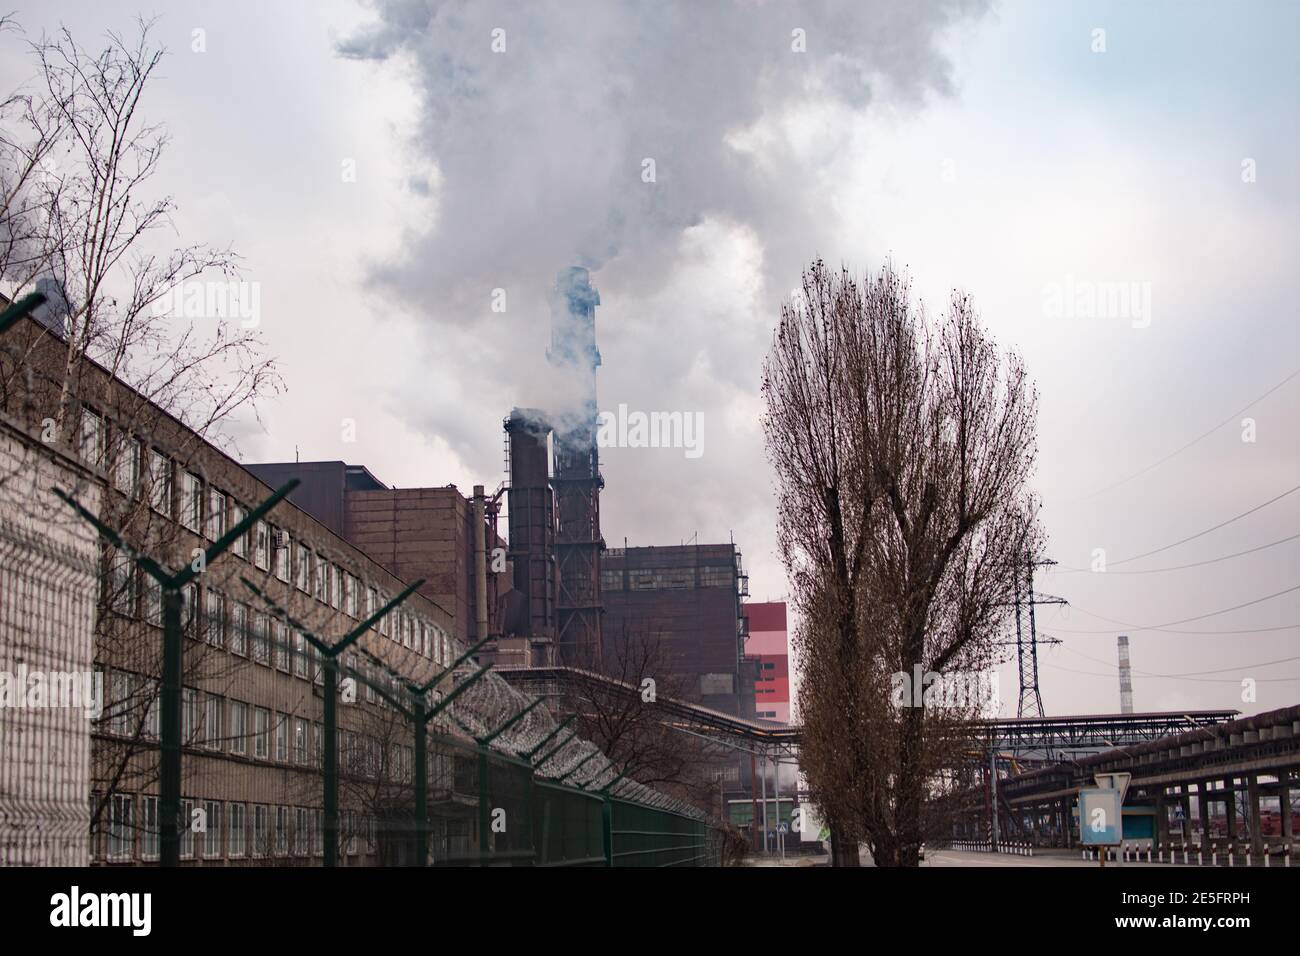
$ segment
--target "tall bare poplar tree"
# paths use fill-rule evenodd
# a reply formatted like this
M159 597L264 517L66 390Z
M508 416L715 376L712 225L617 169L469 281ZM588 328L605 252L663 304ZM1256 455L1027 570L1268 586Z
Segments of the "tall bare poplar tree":
M968 297L955 293L938 322L913 305L909 283L888 265L861 283L842 270L837 276L815 261L805 275L803 295L785 306L765 374L767 448L777 474L781 546L803 621L797 640L804 671L799 700L805 728L804 763L816 800L845 841L862 837L879 865L914 865L925 833L925 805L936 776L964 747L971 720L986 709L994 640L1013 600L1017 562L1039 548L1035 503L1027 487L1036 459L1036 394L1018 357L1002 354L984 333Z

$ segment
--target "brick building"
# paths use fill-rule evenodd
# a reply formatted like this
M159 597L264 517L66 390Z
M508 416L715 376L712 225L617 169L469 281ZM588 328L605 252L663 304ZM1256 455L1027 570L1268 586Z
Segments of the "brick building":
M479 583L475 568L476 527L474 502L455 487L388 488L365 467L337 461L248 464L246 469L274 488L294 477L303 482L288 499L402 580L425 580L419 591L447 612L452 633L464 644L478 640L477 603ZM489 571L483 584L489 619L496 617L497 576ZM495 541L495 531L487 531L488 539Z
M403 579L304 509L283 500L230 550L211 563L184 595L185 639L182 705L184 749L182 857L187 865L319 864L323 847L320 773L322 720L320 660L309 644L263 606L242 580L250 580L314 633L329 640L350 630L407 586ZM22 444L24 434L48 432L46 473L74 472L67 489L140 552L173 569L188 562L273 492L269 484L93 362L82 365L74 405L60 416L59 389L67 352L63 339L26 317L0 336L0 406L15 421L5 440ZM161 591L126 554L96 543L66 510L64 526L82 551L95 545L97 573L75 586L77 614L93 606L93 665L104 687L104 713L91 724L87 782L64 754L75 749L76 727L22 725L37 761L48 760L55 807L75 796L84 809L67 817L76 827L91 819L90 860L101 864L147 863L158 858L159 676L161 672ZM344 667L370 681L340 708L341 836L345 864L398 860L409 850L409 811L414 752L405 725L373 689L399 680L422 684L459 654L452 612L418 592L357 642ZM11 760L15 723L5 713L0 799L28 799L42 782ZM78 631L56 628L33 635L54 647L60 665L84 666L89 648L75 647ZM8 599L0 605L0 633L9 637L45 618ZM468 839L474 821L443 817L432 838L435 852ZM451 788L452 768L434 760L432 800ZM3 565L5 598L28 585ZM430 729L451 735L455 727L445 720Z

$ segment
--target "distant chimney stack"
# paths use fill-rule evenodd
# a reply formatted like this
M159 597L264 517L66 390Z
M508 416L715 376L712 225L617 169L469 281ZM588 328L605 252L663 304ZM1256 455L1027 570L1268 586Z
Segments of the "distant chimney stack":
M1129 646L1129 638L1125 635L1120 635L1118 639L1118 657L1121 709L1122 714L1133 714L1133 700Z

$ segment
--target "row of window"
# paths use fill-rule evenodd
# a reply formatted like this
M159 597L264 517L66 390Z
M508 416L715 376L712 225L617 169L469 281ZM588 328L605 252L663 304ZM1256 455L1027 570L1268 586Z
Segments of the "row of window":
M320 808L189 799L182 801L180 839L181 859L228 859L323 856L323 812ZM151 795L113 794L105 811L105 819L99 830L91 833L91 858L113 862L156 861L160 854L159 798ZM340 814L341 846L346 855L375 851L375 818L348 810ZM92 794L90 801L92 817L100 797Z
M289 672L292 658L292 672L303 678L315 670L310 664L319 653L300 633L291 630L278 618L231 599L221 592L192 582L184 590L182 615L187 635L253 660ZM119 551L114 553L105 577L106 600L116 613L160 626L162 622L162 590L156 579L139 570L129 556ZM399 615L392 639L421 655L445 666L451 662L453 651L452 638L441 628L395 611ZM380 634L390 629L381 626Z
M323 762L323 723L186 687L182 689L182 739L185 744L215 751L302 766L320 767ZM121 670L110 670L107 681L108 695L99 723L100 731L133 739L138 735L151 741L160 737L158 680ZM376 778L381 775L399 782L413 779L414 748L393 743L387 749L373 736L340 729L339 734L340 768L346 773Z
M247 507L236 498L181 467L160 450L148 446L132 435L112 438L118 444L113 479L117 491L135 499L147 493L151 508L161 515L179 521L185 528L214 542L247 517ZM254 565L328 606L359 620L376 612L389 599L375 588L365 588L360 579L301 542L296 542L288 532L261 520L231 545L232 554L253 561ZM434 644L445 648L450 639L441 627L398 607L378 622L378 632L432 658ZM82 457L96 465L106 465L109 436L105 418L86 408L81 417L80 446ZM176 472L180 475L180 501L172 501Z

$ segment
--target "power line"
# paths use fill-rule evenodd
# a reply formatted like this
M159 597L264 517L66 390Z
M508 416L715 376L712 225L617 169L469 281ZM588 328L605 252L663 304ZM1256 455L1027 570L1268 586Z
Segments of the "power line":
M1205 432L1159 460L1128 476L1082 497L1075 499L1071 504L1089 500L1145 474L1180 454L1231 422L1246 411L1288 383L1300 373L1300 369L1297 369L1239 410Z
M1286 497L1300 489L1300 483L1271 499L1229 519L1197 533L1159 548L1131 557L1108 563L1111 567L1132 562L1173 548L1213 532L1252 514Z
M1121 626L1133 631L1159 630L1216 616L1259 604L1283 595L1300 589L1300 585L1296 585L1281 591L1230 607L1183 619L1166 622L1156 625L1140 626L1083 610L1086 614ZM1071 629L1054 627L1054 630L1070 633L1093 634L1112 634L1112 629L1093 630L1085 629ZM1261 629L1264 630L1281 630L1287 627ZM1189 633L1216 633L1214 632L1185 632ZM1226 631L1221 633L1235 633Z
M1176 566L1141 570L1111 571L1108 567L1106 571L1094 571L1088 568L1061 567L1058 573L1086 573L1128 575L1159 573L1193 568L1212 564L1257 552L1281 545L1300 538L1300 534L1294 534L1282 539L1242 551L1202 561Z
M1264 667L1300 660L1299 656L1263 662L1257 662L1210 670L1194 672L1184 672L1173 674L1161 674L1136 670L1131 672L1140 676L1170 678L1195 677L1253 668ZM1118 674L1118 666L1109 662L1089 655L1065 645L1066 650L1088 660L1110 667L1115 667Z
M1145 675L1152 679L1160 679L1183 680L1193 682L1203 682L1240 684L1240 680L1232 678L1214 678L1180 677L1172 675ZM1116 674L1107 674L1078 670L1048 663L1044 663L1046 667L1074 674L1110 679L1115 679ZM1255 679L1255 683L1286 683L1300 681L1300 674L1294 677L1282 678L1267 678Z

